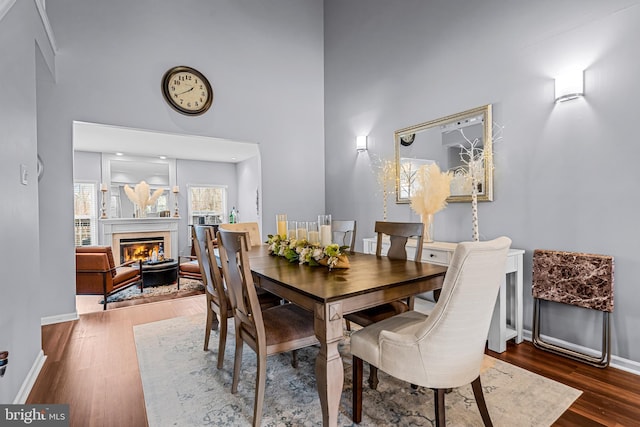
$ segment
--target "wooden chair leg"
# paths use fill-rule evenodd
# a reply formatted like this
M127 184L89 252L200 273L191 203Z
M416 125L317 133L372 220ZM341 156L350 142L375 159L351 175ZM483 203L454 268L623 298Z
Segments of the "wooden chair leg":
M353 355L352 362L352 416L353 422L357 424L361 422L362 414L362 403L363 381L363 360Z
M346 330L349 331L351 331L351 323L350 321L345 319Z
M203 350L206 351L208 350L210 336L212 327L213 327L213 321L214 313L210 310L208 310L207 313L206 323L205 330L205 335L204 346Z
M434 407L435 411L436 427L445 427L446 423L445 414L445 389L434 389Z
M256 387L254 407L253 427L259 427L261 423L261 418L263 410L264 395L265 391L266 377L266 355L262 354L257 356L257 368Z
M298 367L298 361L297 354L297 350L292 350L292 367L295 369L299 368Z
M225 316L221 316L219 330L219 343L218 356L217 369L222 369L224 360L224 356L226 347L227 334L228 324L228 320Z
M371 389L376 390L377 388L378 383L379 383L377 374L378 372L378 368L372 365L369 365L370 371L369 380L368 378L368 383Z
M485 427L493 427L490 417L485 401L481 383L480 376L478 376L472 383L472 387L475 399L477 403L478 408L482 417Z
M232 383L232 391L231 389L232 394L236 394L239 380L240 369L241 365L243 348L243 341L240 337L240 331L236 327L236 343L235 350L234 367Z

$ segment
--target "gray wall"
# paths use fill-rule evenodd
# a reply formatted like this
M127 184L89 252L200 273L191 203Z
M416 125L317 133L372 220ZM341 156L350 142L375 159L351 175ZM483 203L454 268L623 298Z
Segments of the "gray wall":
M179 133L211 136L261 143L263 162L274 165L263 178L265 212L270 216L283 209L292 212L319 211L324 208L323 161L303 164L292 161L303 149L321 160L323 156L323 51L322 4L316 1L275 0L267 6L263 2L197 1L182 1L177 15L174 2L143 0L88 1L65 0L48 3L47 11L60 48L56 59L58 70L57 81L42 91L40 124L55 150L44 163L55 163L56 169L68 171L68 175L51 182L43 196L43 203L51 203L71 187L71 123L76 120ZM175 65L190 65L204 73L212 84L215 96L212 108L203 116L189 117L178 114L165 103L160 90L160 81L165 71ZM72 212L71 203L61 207L59 216L47 218L45 226L50 232L42 236L42 249L68 255L59 261L60 274L49 288L44 315L72 311L74 306L72 241L60 248L58 243L73 231L68 220ZM319 183L316 194L322 195L303 205L278 190L285 180L294 194L300 193L306 182L288 179L302 173ZM275 166L286 163L287 168Z
M36 79L51 79L50 72L53 68L52 51L47 40L33 1L18 1L8 10L0 9L0 48L0 178L2 183L4 200L0 208L0 267L3 272L0 288L0 351L7 349L10 353L6 373L0 380L0 403L13 403L30 369L37 359L41 348L41 336L39 298L46 285L40 282L38 181L36 171L36 163L38 146L36 121L37 113ZM20 181L20 165L25 165L28 172L28 184L23 186ZM45 209L55 209L55 206L49 206Z
M504 235L512 237L513 247L525 249L525 328L532 328L531 269L532 250L538 248L578 251L614 255L616 264L615 308L613 318L613 353L640 363L640 312L637 308L640 292L636 285L640 262L636 248L639 237L637 186L640 179L635 134L640 67L637 42L640 38L640 8L637 1L617 0L509 2L490 0L480 2L446 1L325 0L325 114L326 210L340 217L358 219L359 238L371 236L375 220L382 219L382 196L377 184L373 165L380 159L393 159L393 130L490 103L494 105L495 122L504 127L503 138L495 147L495 201L479 205L481 240ZM601 314L559 305L547 306L542 332L577 345L600 349ZM452 204L435 216L435 240L456 241L472 239L470 204ZM554 105L554 77L564 67L575 65L585 68L585 99ZM408 205L390 204L388 220L420 220ZM356 135L369 134L369 152L357 154L354 148Z
M283 211L296 216L312 216L324 210L323 19L322 3L315 0L225 1L182 0L177 13L173 0L117 0L109 1L61 0L47 3L47 11L59 49L54 59L33 1L21 0L0 20L0 111L2 151L0 173L9 202L1 207L3 280L0 313L0 348L12 352L8 372L0 383L0 402L12 402L40 350L40 319L66 318L75 314L75 289L73 233L73 179L72 120L76 120L179 133L210 136L261 143L263 210L266 218ZM216 96L210 112L198 117L181 116L169 107L161 96L160 81L166 69L182 64L195 67L209 78ZM45 163L45 175L37 187L35 180L36 149ZM19 164L28 166L31 179L28 186L19 185ZM45 59L36 59L35 38L43 47ZM55 78L46 75L47 68L56 70ZM314 161L299 162L302 155ZM272 220L265 224L275 229ZM29 269L14 268L29 264Z
M235 164L178 159L176 163L177 183L182 191L179 194L179 209L181 216L179 223L179 241L180 255L190 255L191 250L190 241L190 228L188 224L188 204L187 185L227 185L227 200L228 210L237 203L238 195L237 167ZM226 217L224 222L228 221L228 217Z

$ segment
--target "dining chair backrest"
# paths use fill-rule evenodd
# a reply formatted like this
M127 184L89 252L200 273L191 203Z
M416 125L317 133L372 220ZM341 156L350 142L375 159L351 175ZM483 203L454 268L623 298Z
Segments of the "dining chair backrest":
M259 226L257 222L241 222L239 223L227 223L219 225L219 229L229 230L234 231L243 231L249 233L249 240L248 242L250 247L254 246L258 246L262 244L261 236Z
M198 261L202 278L201 279L204 285L210 293L214 293L214 286L211 274L207 253L206 240L206 231L209 226L199 225L192 225L192 240L194 251Z
M504 268L511 240L505 236L490 241L480 242L464 242L457 245L445 277L440 297L433 310L420 327L413 330L412 334L417 341L420 361L402 360L409 366L413 366L416 371L421 371L420 366L428 373L430 387L437 388L469 383L479 375L489 328L498 292L504 277Z
M407 259L406 245L409 238L416 238L416 248L414 257L414 261L419 262L422 256L423 238L424 227L423 223L393 222L377 221L375 224L375 231L377 234L377 240L376 255L381 257L382 253L383 236L387 235L390 239L390 246L387 253L388 257L394 259Z
M222 271L234 313L234 318L251 330L257 333L258 340L264 339L264 326L261 308L253 280L248 255L248 232L225 230L221 228L218 232L218 245Z
M347 246L352 253L355 249L356 235L356 220L333 220L331 224L332 232L332 242L339 244L341 246Z
M205 239L207 252L207 260L210 270L210 277L217 295L222 302L222 299L227 300L226 291L220 268L220 263L217 255L217 242L215 236L215 229L209 226L206 230L206 234Z

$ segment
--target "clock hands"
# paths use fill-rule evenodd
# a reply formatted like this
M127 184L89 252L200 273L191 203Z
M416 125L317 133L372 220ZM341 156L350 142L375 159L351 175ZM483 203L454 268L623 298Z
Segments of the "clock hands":
M181 95L187 92L189 92L195 89L193 88L195 87L192 87L182 92L178 93L175 94L177 95Z

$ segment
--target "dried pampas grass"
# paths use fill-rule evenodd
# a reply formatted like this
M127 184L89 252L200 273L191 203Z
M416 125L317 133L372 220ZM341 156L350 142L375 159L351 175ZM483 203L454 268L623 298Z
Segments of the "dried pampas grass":
M437 164L422 165L416 172L415 179L416 188L411 197L411 207L414 211L422 216L431 215L443 209L447 204L446 200L450 195L450 188L452 177L451 172L442 172Z
M133 189L127 185L124 186L124 190L126 194L130 201L136 205L143 211L145 210L148 205L153 205L164 191L164 189L158 189L154 191L153 195L150 195L150 187L145 181L141 181L141 182L135 185L134 189Z

